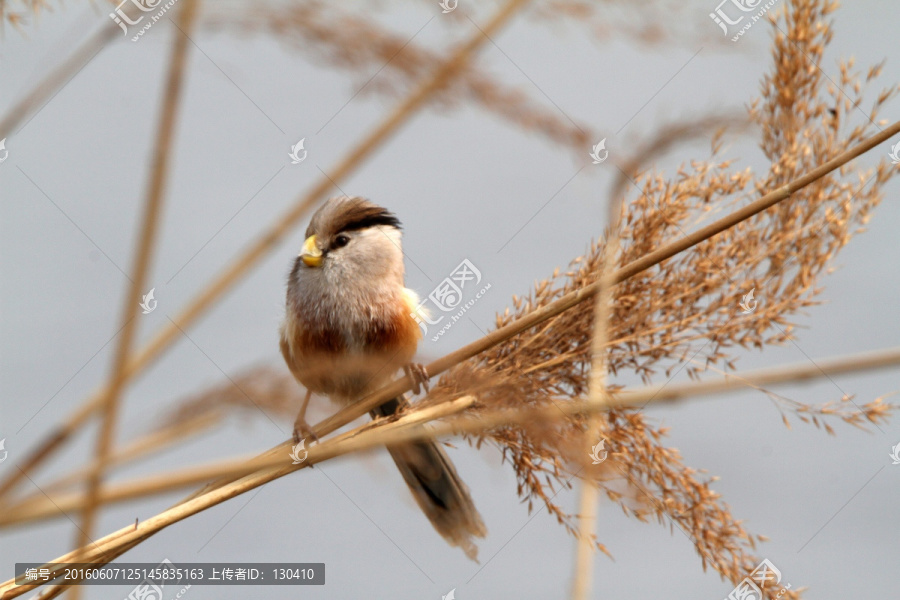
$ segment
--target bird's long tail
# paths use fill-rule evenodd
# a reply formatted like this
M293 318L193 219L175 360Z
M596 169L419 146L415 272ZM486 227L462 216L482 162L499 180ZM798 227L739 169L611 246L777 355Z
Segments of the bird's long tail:
M471 538L485 536L487 531L466 486L459 477L454 466L441 446L433 439L388 446L388 450L419 505L434 527L451 545L460 547L470 559L477 561L477 547ZM373 418L392 415L409 403L404 395L382 404L370 413Z

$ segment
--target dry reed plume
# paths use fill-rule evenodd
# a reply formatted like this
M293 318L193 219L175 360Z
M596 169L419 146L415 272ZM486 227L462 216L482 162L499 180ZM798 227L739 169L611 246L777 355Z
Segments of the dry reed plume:
M669 261L616 286L606 357L610 373L633 372L649 383L660 370L668 378L682 361L689 376L697 379L709 364L734 368L731 348L789 343L793 315L815 302L816 284L838 250L864 225L872 208L881 200L880 189L895 172L884 160L875 169L857 173L849 166L808 186L790 198ZM876 126L867 119L851 129L847 127L862 102L859 76L842 62L840 88L855 91L847 98L817 68L832 31L824 19L834 6L827 2L792 2L774 42L772 72L763 79L762 96L749 111L762 133L761 148L772 167L760 176L716 158L721 153L718 137L712 145L713 160L682 165L674 178L649 170L632 181L641 194L623 205L617 266L622 267L691 230L712 211L735 206L778 187L836 156L848 145L864 139ZM552 503L552 497L576 475L591 477L627 513L639 519L674 523L691 537L703 562L736 584L760 562L750 553L759 537L748 534L702 477L681 463L677 453L661 444L664 433L636 410L610 410L602 432L612 459L598 468L584 465L585 449L598 440L584 437L585 421L577 419L505 428L476 437L474 444L489 440L499 446L517 473L520 495L546 505L569 531L577 532L576 518ZM526 405L542 406L584 397L590 373L593 311L583 304L457 367L443 377L430 396L432 401L465 393L479 397L477 410ZM593 244L586 255L575 259L567 270L537 284L530 296L514 299L513 310L497 318L499 328L572 291L596 282L604 253L603 241ZM879 399L853 408L843 403L820 408L811 418L817 425L822 414L835 414L852 424L885 419L889 407ZM755 288L760 308L746 316L737 307L741 295ZM879 108L898 90L882 91L869 112L874 122ZM810 407L795 403L784 403L806 420ZM866 82L878 75L879 66L868 71Z
M496 318L496 331L429 366L432 373L443 373L426 398L404 414L330 437L310 449L309 463L422 434L413 425L443 419L435 428L440 435L462 434L472 445L495 444L516 473L519 493L530 509L544 505L568 531L610 554L595 534L553 500L577 478L594 486L632 518L681 528L691 539L702 563L736 584L760 563L754 549L764 537L747 531L711 486L713 479L683 464L677 451L663 445L666 432L640 410L656 398L680 398L741 385L740 379L633 390L624 381L633 374L649 385L683 370L694 380L734 370L737 349L792 343L794 321L804 308L815 304L820 282L839 250L862 228L882 197L882 188L896 172L884 161L862 171L851 160L900 130L900 123L880 131L877 112L899 89L882 90L864 111L863 88L879 75L880 65L859 73L851 62L841 63L839 81L831 82L818 67L833 33L828 19L836 4L825 0L787 0L775 26L771 67L747 112L769 169L758 174L724 157L724 130L713 135L709 159L687 161L672 174L645 167L645 160L629 160L614 187L619 221L562 272L558 270ZM482 105L521 128L538 132L581 153L591 137L583 127L555 116L522 92L503 86L468 63L479 33L449 59L410 44L368 22L315 2L277 12L272 9L207 17L210 25L285 36L296 34L326 62L358 72L386 59L390 76L378 81L377 91L405 96L406 102L341 164L344 175L427 100L470 102ZM299 468L284 464L284 443L252 460L227 461L188 473L169 473L135 495L99 485L105 468L119 460L106 450L78 476L47 486L69 495L53 504L90 511L104 504L203 482L213 481L168 510L131 529L120 530L70 554L98 564L108 562L167 526ZM212 427L226 408L255 406L289 419L302 394L288 374L263 367L181 403L160 425L159 438L172 442L166 432L186 421ZM860 427L885 420L894 408L879 398L860 404L847 397L815 406L784 398L762 387L769 379L746 375L747 382L770 396L788 424L788 413L834 433L826 418ZM562 1L540 4L534 14L581 18L592 28L606 34L602 14L590 3ZM408 386L401 380L320 424L316 431L324 436ZM0 527L49 516L53 511L12 495L8 484L0 497L7 514ZM670 148L681 139L723 126L723 118L706 118L662 129L651 145ZM193 319L270 246L265 243L216 284L186 314ZM610 460L592 466L584 457L599 437L605 438ZM97 396L71 430L117 396L115 386ZM292 215L294 222L329 186L321 185L299 202ZM135 375L150 359L128 364L126 352L114 381ZM854 363L854 369L897 364L899 354L892 350L888 357ZM759 308L745 315L738 306L742 295L753 289ZM88 499L69 490L83 478L94 483ZM497 28L522 5L513 1L492 22ZM702 229L719 213L736 217L715 230ZM28 590L0 584L3 599ZM654 27L632 27L626 35L653 35ZM783 590L779 598L799 599L800 590ZM20 26L21 18L6 10L5 20ZM129 459L147 450L129 449ZM649 261L664 248L672 252ZM165 486L167 475L179 484ZM765 589L770 599L780 590Z

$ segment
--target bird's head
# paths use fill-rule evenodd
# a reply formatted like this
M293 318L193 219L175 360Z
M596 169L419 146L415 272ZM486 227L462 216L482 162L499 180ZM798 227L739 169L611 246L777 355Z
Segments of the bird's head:
M403 255L401 247L400 222L390 211L363 198L345 196L330 199L314 214L306 232L306 239L296 260L291 275L291 284L315 281L346 286L382 283L403 286Z

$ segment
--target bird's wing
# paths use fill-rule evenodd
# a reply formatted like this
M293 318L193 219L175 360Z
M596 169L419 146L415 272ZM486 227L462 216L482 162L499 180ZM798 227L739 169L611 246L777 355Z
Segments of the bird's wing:
M280 337L280 348L285 361L296 380L300 381L300 377L297 370L294 357L288 342L283 331Z

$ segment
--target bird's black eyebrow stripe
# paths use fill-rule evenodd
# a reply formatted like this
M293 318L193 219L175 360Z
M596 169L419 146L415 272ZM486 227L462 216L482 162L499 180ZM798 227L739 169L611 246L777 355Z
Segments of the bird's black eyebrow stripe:
M383 211L378 213L371 213L343 224L339 231L347 231L358 230L381 225L389 226L401 229L401 224L398 218L388 211Z

